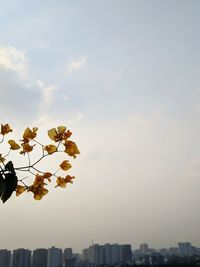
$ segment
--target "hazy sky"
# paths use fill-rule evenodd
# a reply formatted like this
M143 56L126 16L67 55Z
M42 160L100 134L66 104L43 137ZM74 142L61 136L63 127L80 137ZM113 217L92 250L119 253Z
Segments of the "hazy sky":
M41 138L45 140L44 135L49 128L59 125L67 125L74 134L72 139L78 143L81 154L73 163L73 168L69 173L76 176L74 184L65 189L53 189L41 202L34 201L31 192L18 198L14 196L5 205L0 204L1 219L0 224L1 229L0 248L10 248L25 247L30 248L56 246L64 248L70 246L77 252L94 242L103 243L108 242L131 243L135 248L144 241L157 248L177 245L177 241L189 241L200 247L199 231L200 221L200 60L199 52L200 42L200 2L193 0L183 1L127 0L43 1L23 0L1 1L0 16L0 111L0 122L12 124L16 134L21 134L26 126L40 126ZM54 164L53 158L46 166ZM15 152L13 161L18 162Z

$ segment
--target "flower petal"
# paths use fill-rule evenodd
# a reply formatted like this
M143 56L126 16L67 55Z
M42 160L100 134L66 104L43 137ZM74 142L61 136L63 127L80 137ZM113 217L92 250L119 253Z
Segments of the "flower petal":
M75 143L72 141L66 140L64 146L65 144L65 153L66 153L70 156L74 156L72 157L76 158L76 154L80 154L80 152L76 144L77 143Z
M56 183L57 183L56 187L58 187L58 186L62 188L66 188L66 183L65 179L61 177L57 177Z
M24 140L31 140L33 139L37 136L36 131L39 129L36 127L34 127L32 131L29 127L27 127L24 132L23 137Z
M60 165L61 169L65 171L69 170L72 166L68 161L69 160L64 160Z
M54 141L56 141L56 138L57 132L55 128L51 128L53 129L48 130L48 135L50 138L51 139Z
M18 196L27 190L26 189L24 186L18 185L17 184L16 192L16 196Z
M1 124L1 134L4 135L9 134L7 133L12 132L12 130L9 125L10 124L4 124L6 125Z
M12 150L16 150L20 149L20 146L13 140L9 140L8 142L10 145L10 149Z
M58 134L62 134L66 131L66 127L64 126L58 126L57 128L58 130Z
M49 153L47 154L51 154L57 151L57 147L54 145L50 145L52 144L45 146L44 149L45 150Z

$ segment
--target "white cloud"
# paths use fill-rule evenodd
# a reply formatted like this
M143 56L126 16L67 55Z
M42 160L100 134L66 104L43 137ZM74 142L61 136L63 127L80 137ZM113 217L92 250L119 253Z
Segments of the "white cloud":
M26 58L25 51L23 51L19 50L12 46L0 46L0 66L4 68L22 73L23 72L26 70L26 62L27 62Z
M56 85L52 85L46 86L44 82L38 79L37 84L41 90L41 101L39 109L39 113L40 115L44 115L49 107L51 106L53 99L53 93L58 90L58 87Z
M71 61L67 69L67 72L70 73L74 71L79 69L85 64L86 60L84 57L80 57L79 59Z

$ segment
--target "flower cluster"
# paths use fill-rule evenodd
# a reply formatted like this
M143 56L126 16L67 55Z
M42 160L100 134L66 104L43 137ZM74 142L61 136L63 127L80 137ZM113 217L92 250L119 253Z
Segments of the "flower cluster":
M25 192L32 192L35 200L40 200L49 192L47 188L48 184L55 180L55 187L65 188L67 183L73 183L74 176L67 175L61 176L57 173L61 171L67 172L72 166L67 159L63 160L54 173L47 171L42 171L37 168L37 164L41 162L46 157L59 152L65 153L70 157L76 158L80 152L75 142L73 142L70 138L72 134L65 126L57 126L59 127L48 130L48 136L53 143L42 145L37 139L38 128L33 126L32 130L28 127L25 129L21 140L17 142L11 138L6 142L10 145L8 153L4 155L0 153L0 197L3 202L7 201L15 190L17 196L18 196ZM26 166L20 167L15 166L12 161L8 161L7 159L12 151L16 151L19 150L19 155L27 156L28 163ZM5 140L5 136L13 131L9 124L1 125L0 135L2 138L0 142L1 143ZM34 162L31 161L30 154L37 146L41 146L41 156L37 157ZM27 172L28 176L21 179L17 178L20 172ZM25 179L32 176L33 180L31 184L26 184Z

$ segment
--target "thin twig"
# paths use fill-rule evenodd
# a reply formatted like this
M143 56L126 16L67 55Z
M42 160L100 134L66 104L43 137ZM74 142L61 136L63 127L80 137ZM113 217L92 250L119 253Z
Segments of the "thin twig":
M28 153L27 152L28 156L28 160L29 168L30 169L31 162L30 158L30 154Z
M11 148L8 153L4 156L4 158L8 156L10 154L11 150Z
M24 185L26 189L30 188L22 181L24 180L17 180L19 181Z
M4 135L3 134L2 141L1 139L0 144L3 143L4 139Z
M34 167L31 167L31 168L40 173L44 173L43 174L46 172L41 171Z

